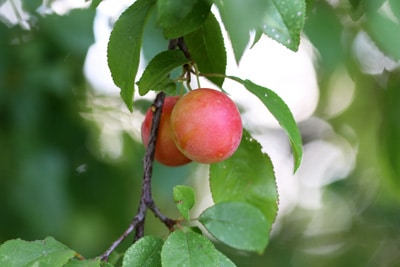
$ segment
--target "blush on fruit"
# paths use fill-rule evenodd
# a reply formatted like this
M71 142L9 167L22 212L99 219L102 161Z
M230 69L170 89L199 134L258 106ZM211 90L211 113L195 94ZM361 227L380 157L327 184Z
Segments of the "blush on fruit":
M181 153L175 144L173 137L173 134L170 122L170 118L173 108L177 101L178 101L179 97L175 96L169 96L165 98L165 99L161 116L160 124L159 126L155 151L155 159L159 162L165 165L170 166L178 166L183 165L190 162L191 160ZM141 132L142 140L146 149L149 141L152 122L153 113L150 107L145 114L145 118L142 124L141 128Z
M171 124L175 142L177 146L184 155L190 159L202 163L214 163L222 161L230 157L236 150L240 143L242 135L242 123L239 111L235 104L226 94L212 89L205 88L201 88L189 92L180 98L175 105L172 111L171 118Z

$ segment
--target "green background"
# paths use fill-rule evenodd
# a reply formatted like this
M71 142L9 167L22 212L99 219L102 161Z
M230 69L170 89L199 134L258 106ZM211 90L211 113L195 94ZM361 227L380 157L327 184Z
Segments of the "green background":
M100 126L80 115L95 112L86 105L89 87L82 74L82 68L87 49L94 41L92 30L95 10L75 10L66 16L34 16L37 20L34 28L28 31L0 24L0 243L18 237L27 240L43 239L47 236L52 236L87 257L98 256L122 233L136 212L142 178L144 147L128 133L122 133L123 147L122 156L117 159L105 156L99 144ZM329 121L338 132L345 124L353 129L356 138L349 140L358 150L355 170L346 178L323 188L323 208L315 210L295 209L281 220L281 231L274 235L264 255L240 253L225 247L219 247L239 266L400 266L400 260L400 153L400 76L398 70L388 71L378 76L368 75L361 72L351 53L351 45L343 36L354 36L361 27L378 40L386 54L396 58L392 44L393 32L386 33L385 21L367 18L361 19L362 23L350 26L343 23L343 18L356 18L368 8L374 14L374 7L361 1L340 1L345 4L334 8L322 1L309 1L309 9L304 31L320 53L318 74L321 92L321 98L316 115ZM342 66L346 67L356 84L353 101L347 110L334 118L324 118L324 108L329 100L328 82L335 70ZM173 204L172 186L186 182L186 177L197 167L194 163L184 167L171 169L155 164L154 197L163 211L174 216L178 214ZM345 211L350 211L350 225L344 230L331 232L321 231L335 225ZM150 215L147 221L147 232L164 236L167 230ZM309 227L321 230L312 235L304 234ZM35 2L31 1L30 11L34 14ZM394 32L400 37L400 27L394 27ZM325 249L336 245L341 248L333 250ZM122 247L129 245L131 240L127 240ZM107 112L112 108L103 106ZM395 16L399 21L399 12Z

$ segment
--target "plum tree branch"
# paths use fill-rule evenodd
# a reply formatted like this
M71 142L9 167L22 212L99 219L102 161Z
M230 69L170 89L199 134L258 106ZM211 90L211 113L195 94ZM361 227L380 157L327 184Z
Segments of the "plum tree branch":
M151 182L153 165L158 131L161 118L162 109L164 104L165 97L165 93L161 91L156 97L151 107L153 114L152 123L149 140L143 163L144 167L143 179L141 195L138 210L128 227L120 237L112 243L112 244L100 257L102 261L108 261L109 256L124 239L135 230L135 234L134 241L136 241L144 236L144 229L147 210L150 209L157 218L166 225L166 226L171 232L178 221L170 218L161 213L161 212L155 203L152 194L152 189ZM185 55L188 59L192 59L182 36L180 38L169 40L168 50L173 50L179 48Z
M102 261L108 261L109 256L122 241L131 233L135 230L135 241L143 237L144 233L144 227L147 210L150 209L158 219L164 223L171 231L177 222L177 221L169 218L162 214L156 205L152 197L151 181L154 157L158 130L161 118L161 113L165 98L165 92L159 92L152 106L153 116L149 142L144 158L144 169L142 189L138 210L135 216L123 234L100 256Z

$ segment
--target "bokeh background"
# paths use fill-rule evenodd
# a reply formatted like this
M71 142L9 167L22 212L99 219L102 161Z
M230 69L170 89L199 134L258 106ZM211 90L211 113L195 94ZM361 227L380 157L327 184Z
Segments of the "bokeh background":
M316 0L308 2L307 19L299 53L293 53L266 38L244 56L240 66L228 65L228 71L244 78L249 78L278 92L293 110L303 135L305 153L302 168L293 176L290 152L285 136L251 98L235 88L229 91L243 111L244 122L274 161L280 195L280 211L272 233L270 244L263 255L235 251L217 244L238 266L400 266L400 74L399 70L400 6L399 1ZM105 51L109 32L118 15L132 1L103 1L97 10L89 7L90 1L0 1L0 243L15 238L34 240L52 236L87 257L99 256L125 229L136 212L140 192L144 149L140 141L140 123L152 97L136 98L135 112L129 113L118 96L119 90L111 83L105 60ZM155 200L163 211L172 217L178 215L172 200L172 187L177 184L196 185L199 206L198 211L209 203L206 166L193 164L173 169L155 164L153 183ZM143 63L158 51L167 48L158 31L150 29L155 21L150 21L144 44ZM146 229L147 234L166 235L166 228L149 213ZM129 239L121 245L120 252L133 240Z

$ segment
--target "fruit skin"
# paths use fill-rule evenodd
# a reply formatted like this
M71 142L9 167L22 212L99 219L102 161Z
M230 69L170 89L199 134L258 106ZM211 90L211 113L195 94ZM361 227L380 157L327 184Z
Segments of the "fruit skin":
M173 139L173 135L171 126L170 121L170 116L174 106L180 97L176 96L167 96L164 101L164 102L157 138L155 152L155 159L159 162L165 165L170 166L181 166L192 161L182 154L175 144ZM147 149L147 146L149 141L151 128L152 123L153 113L150 106L145 115L145 118L141 126L141 134L143 143Z
M202 163L214 163L222 161L231 156L236 150L240 143L242 135L242 123L239 111L235 104L226 94L212 89L205 88L201 88L189 92L180 98L173 109L171 116L171 124L174 135L174 139L176 144L183 154L194 161Z

